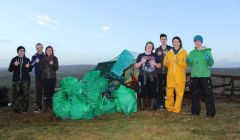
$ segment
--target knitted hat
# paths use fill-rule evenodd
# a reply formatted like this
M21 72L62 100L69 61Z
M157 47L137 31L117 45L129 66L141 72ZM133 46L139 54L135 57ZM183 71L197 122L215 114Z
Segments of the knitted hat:
M194 38L194 42L197 41L201 41L199 42L203 43L203 37L200 35L196 35Z
M20 49L24 49L25 52L25 48L23 46L19 46L17 49L17 53Z

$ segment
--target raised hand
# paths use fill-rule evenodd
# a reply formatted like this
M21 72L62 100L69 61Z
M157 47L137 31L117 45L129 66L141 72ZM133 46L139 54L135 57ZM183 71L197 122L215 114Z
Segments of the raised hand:
M51 66L53 64L53 60L51 59L52 60L49 62Z
M143 57L141 60L141 63L144 64L147 60L147 59Z
M166 63L167 65L169 62L169 60L167 56L164 58Z
M15 66L18 66L19 64L19 62L17 58L16 61L14 63Z
M25 68L29 68L30 67L30 63L28 62L29 63L25 64Z
M178 58L176 58L175 61L176 65L178 62Z
M205 59L207 62L210 58L210 56L207 52L205 55Z
M35 63L39 63L40 61L38 57L37 57L35 61Z
M157 55L158 53L158 55L162 55L162 51L158 51Z
M157 65L155 64L157 63L153 60L149 62L151 63L150 64L153 66Z
M186 59L186 63L189 63L190 62L190 58L188 56Z

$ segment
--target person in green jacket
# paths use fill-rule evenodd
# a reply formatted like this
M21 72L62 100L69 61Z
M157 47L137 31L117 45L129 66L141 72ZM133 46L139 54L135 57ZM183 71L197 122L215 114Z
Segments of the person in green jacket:
M192 50L186 60L188 64L188 65L191 69L191 86L190 86L192 93L192 104L191 111L192 115L199 115L201 110L200 99L203 94L206 106L207 113L207 117L210 118L214 117L216 113L214 97L213 96L213 92L211 76L210 67L214 65L214 60L211 53L211 49L207 48L202 45L203 41L203 37L200 35L196 35L194 38L195 48L196 49Z

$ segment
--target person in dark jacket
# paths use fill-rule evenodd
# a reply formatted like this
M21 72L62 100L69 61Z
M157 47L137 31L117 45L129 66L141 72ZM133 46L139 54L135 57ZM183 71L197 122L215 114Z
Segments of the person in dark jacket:
M41 63L42 71L42 76L44 92L44 101L45 111L49 110L47 109L52 109L52 100L53 94L55 90L56 80L57 82L56 75L56 71L57 71L59 66L58 63L58 58L54 55L53 48L52 46L48 46L45 51L45 54Z
M37 113L41 111L42 109L42 103L43 89L42 76L41 63L44 56L43 49L43 45L41 43L37 43L35 46L37 51L37 53L32 56L31 65L33 69L34 67L35 75L35 79L36 95L36 104L35 111L33 112Z
M150 109L152 110L156 109L156 81L157 77L156 72L158 70L156 69L161 67L161 58L160 60L154 52L153 54L154 46L153 42L150 41L146 43L145 48L145 52L138 55L135 66L140 70L139 79L139 80L141 84L140 89L141 87L140 98L140 109L143 110L144 108L144 99L150 99L151 105L150 104Z
M13 103L12 105L14 112L20 113L21 112L28 112L29 102L29 94L30 82L31 80L29 72L31 72L32 68L31 69L30 61L25 55L25 49L23 46L19 46L17 49L18 56L14 57L11 61L8 70L9 72L13 72L12 80L13 96Z
M163 61L162 62L161 64L162 66L159 70L158 68L158 74L157 89L157 93L158 97L157 104L160 109L164 109L165 108L165 104L166 88L167 71L167 69L164 65L163 67ZM157 48L156 48L155 52L160 59L163 60L167 52L172 48L171 46L167 45L167 35L165 34L160 34L160 38L161 46L160 46Z

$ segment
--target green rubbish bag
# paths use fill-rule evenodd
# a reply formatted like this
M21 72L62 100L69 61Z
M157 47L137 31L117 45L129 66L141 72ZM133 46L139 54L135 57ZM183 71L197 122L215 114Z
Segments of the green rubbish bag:
M98 109L97 107L94 111L94 115L96 116L100 116L105 114L112 113L117 111L117 108L114 102L110 100L105 97L104 98L103 97L99 103Z
M99 102L101 99L101 92L100 92L96 89L92 88L94 89L85 90L84 93L85 97L86 96L85 102L89 104L91 107L92 108L96 108L98 106Z
M114 99L114 102L116 106L117 112L123 112L122 107L120 103L119 99Z
M66 119L70 117L70 113L71 105L68 99L65 94L61 91L56 91L58 92L54 93L53 100L53 112L57 118L58 117L59 117L63 119Z
M93 81L98 78L100 77L100 73L102 72L98 71L91 71L87 73L83 76L82 82L83 81L84 82Z
M94 86L95 87L97 88L99 92L101 92L105 91L108 87L108 80L102 77L97 78L95 81L94 80L91 84L91 88L93 84Z
M75 85L74 90L74 94L79 100L83 101L87 100L87 96L85 95L84 90L82 85L83 85L81 80Z
M136 94L133 90L122 85L121 85L117 91L115 92L117 92L117 96L123 112L124 114L128 115L137 111L137 103Z
M78 83L78 79L73 77L66 77L68 78L63 78L65 79L61 80L60 84L60 88L63 93L68 95L69 96L73 96L76 86Z
M100 76L100 71L93 71L87 74L86 75L81 82L82 84L82 88L85 89L90 89L94 88L100 90L98 91L103 92L108 86L108 80Z
M71 108L70 115L71 119L75 120L80 119L90 119L94 118L93 114L93 110L88 103L87 105L86 103L79 100L77 99L79 98L73 97L71 100Z

